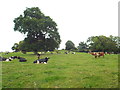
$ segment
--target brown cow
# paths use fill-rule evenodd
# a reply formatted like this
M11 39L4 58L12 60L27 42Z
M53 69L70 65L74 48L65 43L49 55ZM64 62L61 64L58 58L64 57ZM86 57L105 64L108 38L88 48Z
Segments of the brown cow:
M105 53L103 52L99 52L99 53L98 57L103 56L103 58Z
M91 52L90 54L94 56L95 56L95 58L102 56L104 57L104 52Z
M96 52L91 52L90 54L94 56L96 57L94 58L97 58L99 54Z

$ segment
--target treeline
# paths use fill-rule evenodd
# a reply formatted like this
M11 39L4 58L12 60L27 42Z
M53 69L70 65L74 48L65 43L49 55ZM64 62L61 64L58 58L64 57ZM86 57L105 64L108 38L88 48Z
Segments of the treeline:
M26 8L26 10L24 10L23 14L22 14L13 20L14 24L14 31L17 31L21 33L26 35L26 39L25 37L24 40L19 42L20 43L15 43L12 48L15 52L22 51L24 53L31 51L37 54L37 52L44 51L44 52L49 51L53 51L58 49L61 42L61 39L58 30L57 25L53 19L48 16L47 16L41 12L41 10L37 7L34 7L30 8ZM92 51L96 51L111 52L118 53L120 50L119 46L120 46L119 40L120 42L120 37L114 36L112 36L112 35L108 37L102 35L100 36L93 36L88 38L86 42L80 42L78 46L79 47L75 47L75 45L72 41L68 40L65 45L66 45L65 49L67 50L82 51L87 51L85 52Z
M77 47L75 47L75 44L70 40L67 41L65 45L66 45L65 49L68 50L70 50L82 52L87 52L91 51L98 52L110 52L119 53L120 49L120 37L116 36L113 36L111 35L108 37L101 35L99 36L92 36L87 39L85 43L84 40L82 43L81 41Z
M80 42L78 46L76 48L75 45L71 40L68 40L65 44L65 50L73 51L84 52L94 51L95 52L108 52L119 53L120 49L120 37L116 36L113 36L111 35L108 37L102 35L100 36L92 36L87 39L86 42L82 41L84 42ZM13 47L12 46L12 50L16 51L14 52L23 51L21 52L26 53L28 51L32 51L36 53L34 50L34 48L37 49L37 47L32 46L28 44L25 45L24 43L26 42L22 41L18 42L20 43L15 43ZM36 50L39 51L45 51L43 52L49 51L53 51L57 49L53 48L52 48L54 43L50 43L52 44L45 48L44 50L44 48L40 50ZM48 48L49 46L49 50ZM40 45L39 46L40 48Z

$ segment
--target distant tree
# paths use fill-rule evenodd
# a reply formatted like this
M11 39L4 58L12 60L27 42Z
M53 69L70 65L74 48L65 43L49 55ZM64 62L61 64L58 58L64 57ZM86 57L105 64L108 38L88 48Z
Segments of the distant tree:
M107 51L110 52L118 50L117 49L117 43L114 38L114 41L113 38L109 37L107 37L102 35L100 36L93 36L88 38L87 42L89 42L90 49L94 51L105 51L103 52Z
M14 19L15 26L14 27L14 31L18 31L26 35L26 38L24 39L24 43L22 43L21 48L23 48L28 51L33 51L35 52L52 49L53 50L59 47L59 45L61 41L60 36L58 32L57 25L49 16L45 16L40 10L38 7L34 7L32 8L28 8L25 10L23 15L21 15L18 17Z
M88 49L88 45L84 42L80 42L78 47L78 51L86 51Z
M116 47L115 49L114 47L114 52L119 53L120 53L120 37L118 36L114 36L110 35L109 38L115 43Z
M72 50L76 49L75 46L75 44L71 41L69 40L65 43L66 47L65 49L68 50Z

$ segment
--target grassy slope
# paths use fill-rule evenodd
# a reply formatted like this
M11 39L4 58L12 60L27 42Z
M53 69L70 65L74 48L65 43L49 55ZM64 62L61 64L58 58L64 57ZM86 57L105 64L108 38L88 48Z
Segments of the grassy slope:
M47 56L51 58L50 59L48 62L48 64L35 64L31 63L35 60L36 60L36 56L31 53L26 54L22 54L18 52L19 53L11 53L5 56L6 57L18 55L17 56L25 57L28 61L29 62L18 62L18 60L16 58L14 61L10 62L3 62L2 67L2 72L3 76L2 77L3 81L2 86L4 88L114 88L118 87L118 56L116 55L107 55L103 58L101 57L96 59L92 56L86 53L78 53L74 55L72 54L56 54L50 55L52 54L42 55L42 59L43 58Z

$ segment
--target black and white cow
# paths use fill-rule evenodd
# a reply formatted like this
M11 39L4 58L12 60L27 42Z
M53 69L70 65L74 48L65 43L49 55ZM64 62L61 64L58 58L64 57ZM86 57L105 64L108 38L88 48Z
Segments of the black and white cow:
M17 59L19 57L15 56L12 56L9 58L13 59Z
M16 56L12 56L8 58L2 57L0 57L0 61L12 61L14 59L19 59L19 62L26 62L27 60L25 58Z
M10 58L0 57L0 61L12 61L12 59Z
M19 58L19 62L26 62L27 60L25 58L21 57L17 57L18 60Z
M0 56L0 61L6 61L7 58L1 57Z
M12 59L7 58L6 61L12 61Z
M45 57L47 58L35 60L33 63L38 63L36 64L42 63L47 64L48 60L49 59L51 58Z

